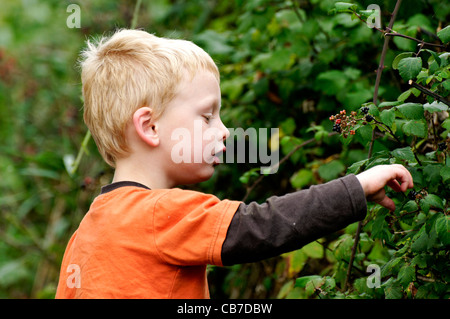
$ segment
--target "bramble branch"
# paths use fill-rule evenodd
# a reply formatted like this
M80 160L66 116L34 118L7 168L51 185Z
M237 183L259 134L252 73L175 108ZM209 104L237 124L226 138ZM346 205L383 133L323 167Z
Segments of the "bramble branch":
M426 46L442 48L446 48L446 46L441 44L426 42L423 40L419 39L399 33L394 30L392 30L392 26L386 28L386 30L381 29L375 26L371 27L373 28L380 32L381 34L382 32L385 37L400 37L408 39L417 42L421 47ZM360 20L365 23L367 23L367 21L362 18L362 16L355 11L354 13L356 17ZM439 39L436 35L431 33L432 32L424 32L425 30L421 28L421 31L428 34L430 36L432 36L438 39Z
M385 36L389 36L396 37L394 36L405 38L419 43L422 47L425 46L431 46L436 47L443 48L447 47L444 45L427 42L424 41L413 37L398 33L393 30L389 30L393 32L385 33L384 34Z
M388 48L390 37L385 37L379 65L377 70L377 74L376 79L374 90L373 103L377 105L379 87L381 79L381 75L384 68L384 62ZM359 221L355 236L354 244L352 248L349 265L343 287L342 287L345 291L347 288L351 273L356 252L358 245L363 222ZM397 0L395 7L392 13L390 21L388 27L391 31L392 28L401 4L402 0ZM374 144L377 130L373 129L372 134L371 142L370 142L368 158L372 158L373 148Z
M443 103L449 106L450 106L450 101L447 100L438 94L434 92L431 91L425 87L417 83L412 80L410 80L409 79L408 84L417 89L423 93L430 96Z
M393 138L400 144L402 143L395 135L391 128L389 126L385 125L381 122L378 121L374 119L374 122L379 125L383 127L386 131L388 131Z

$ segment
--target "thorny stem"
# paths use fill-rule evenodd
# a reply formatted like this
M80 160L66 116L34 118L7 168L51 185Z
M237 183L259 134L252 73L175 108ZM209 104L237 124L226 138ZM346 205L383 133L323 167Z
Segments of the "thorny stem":
M386 36L396 36L404 38L418 42L420 46L432 46L436 47L445 48L446 46L444 45L426 42L422 40L412 37L402 34L396 32L392 30L390 30L394 32L386 33L383 34Z
M430 96L439 101L449 106L450 106L450 102L438 94L434 92L431 91L425 87L409 79L408 84L417 89L423 93Z
M446 46L445 45L427 42L424 41L416 38L399 33L394 30L392 30L392 26L388 28L385 30L375 27L372 27L381 33L386 37L390 36L391 37L395 37L395 36L404 38L417 42L421 46L429 46L442 48L446 48ZM361 16L361 15L355 12L354 11L355 16L360 20L365 23L367 23ZM427 33L431 36L437 37L437 36L431 33ZM422 32L426 30L421 29Z
M400 144L401 144L401 142L395 135L390 127L376 120L374 120L375 123L381 126L390 133L391 136Z
M376 80L374 90L373 103L377 105L378 97L378 92L381 79L381 75L384 68L384 62L388 48L390 37L385 37L379 65L377 72ZM343 287L343 290L346 290L347 288L353 265L354 260L360 237L362 226L363 221L359 221L355 236L354 245L353 245L350 259L345 280ZM388 30L392 30L393 25L400 7L402 0L397 0L396 4L394 9L388 26ZM371 158L372 156L376 133L374 128L372 132L372 136L369 148L368 158Z

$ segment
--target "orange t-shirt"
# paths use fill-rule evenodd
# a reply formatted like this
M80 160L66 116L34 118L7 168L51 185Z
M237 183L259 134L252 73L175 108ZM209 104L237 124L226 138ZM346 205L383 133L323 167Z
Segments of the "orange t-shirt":
M220 200L215 196L193 191L177 189L150 190L134 186L123 186L98 196L93 202L90 209L69 241L63 258L56 298L210 298L206 274L206 264L222 265L221 254L222 246L232 219L241 201Z

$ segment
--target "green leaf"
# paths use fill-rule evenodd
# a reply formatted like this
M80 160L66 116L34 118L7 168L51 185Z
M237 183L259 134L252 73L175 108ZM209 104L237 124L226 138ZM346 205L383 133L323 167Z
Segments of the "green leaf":
M373 129L371 125L363 125L365 126L361 126L356 132L357 136L362 138L361 139L365 142L367 142L371 140L372 134Z
M301 250L296 250L291 252L283 254L283 258L285 258L288 264L288 269L289 277L291 277L299 273L303 268L305 264L308 259L308 256Z
M437 35L443 43L447 43L450 42L450 25L446 27L445 28L440 30L437 34Z
M444 89L450 91L450 79L445 80L443 83L442 81L442 87L443 85Z
M417 252L424 251L428 248L429 237L425 230L425 226L422 226L422 227L418 232L413 238L413 243L412 241L411 249L413 252Z
M323 257L324 249L323 245L318 242L315 241L308 244L301 249L306 255L312 258L321 258Z
M450 167L446 166L445 166L440 170L440 174L442 178L444 184L449 183L450 183Z
M427 266L427 262L425 257L424 255L426 254L419 254L421 255L417 255L412 259L411 263L418 266L420 268L425 268Z
M260 175L257 172L258 168L254 168L246 172L241 176L239 177L239 181L244 184L247 184L249 181L251 177L256 177Z
M403 79L403 80L408 81L415 78L420 72L422 68L422 59L419 57L408 57L410 58L405 58L400 61L398 65L398 69L400 74Z
M296 128L295 118L289 117L280 124L280 128L285 135L293 135Z
M322 91L328 95L335 95L342 91L347 85L348 79L344 72L337 70L329 70L331 71L326 71L319 74L316 79L314 84L317 89Z
M449 107L443 103L434 101L432 104L427 103L423 105L425 111L427 111L431 113L434 112L448 111Z
M434 283L426 283L423 285L418 287L417 294L416 292L415 298L418 299L423 299L438 298L435 293L434 287Z
M339 160L335 160L320 166L318 170L320 177L327 181L328 181L332 180L336 178L343 172L344 172L345 168L344 164L340 161Z
M305 287L305 292L307 296L309 296L313 295L316 291L317 288L321 288L321 287L325 282L326 279L324 277L320 277L320 278L313 279L308 282Z
M401 299L403 296L403 292L402 288L399 284L394 282L395 283L392 283L386 287L384 289L386 299Z
M397 100L403 102L411 95L413 89L412 88L402 93L398 96Z
M233 101L240 97L242 93L244 86L248 81L246 78L242 77L238 78L236 78L229 80L224 81L221 83L222 93L227 96L227 98Z
M358 174L363 166L370 160L366 159L354 163L350 166L349 166L347 170L347 174Z
M414 183L421 185L423 184L423 174L422 170L416 167L409 167L408 169L413 177Z
M286 70L290 68L295 61L295 56L290 50L285 48L282 48L277 50L270 53L262 53L256 56L253 61L256 65L260 65L263 70L268 71L277 71Z
M439 196L432 194L428 194L427 196L420 201L420 205L424 213L428 213L431 207L432 208L443 209L444 207L444 205L441 198Z
M339 12L351 12L357 9L357 5L353 3L341 2L336 2L335 4L335 8L339 14Z
M312 182L314 176L311 170L305 169L301 169L290 178L291 185L295 188L297 189L301 189L308 185Z
M234 52L234 48L227 44L228 40L228 36L224 33L219 33L213 30L207 30L195 36L195 42L200 44L204 49L208 51L209 54L214 55L222 55L220 56L228 55Z
M410 136L412 135L424 138L426 138L428 133L426 121L422 121L412 120L405 123L402 128L404 133Z
M404 118L411 119L416 119L416 120L425 118L424 117L424 108L422 104L416 103L405 103L396 107L398 111L406 117Z
M450 130L450 118L448 118L442 122L441 125L441 126L447 130Z
M393 125L395 118L395 109L393 108L389 109L387 109L382 111L380 115L380 118L383 123L390 127Z
M381 103L377 106L380 108L392 106L396 106L401 104L404 102L398 101L386 101Z
M409 283L415 279L415 267L410 265L411 264L405 264L400 270L398 276L398 280L403 287L404 288L408 287Z
M292 290L294 282L293 280L290 280L284 284L280 289L276 297L276 299L283 299L287 297Z
M336 284L335 279L328 276L326 278L325 276L325 281L321 287L322 290L329 291L335 288L336 286Z
M396 56L392 63L392 68L396 70L398 69L399 62L403 59L409 57L410 57L415 53L411 52L404 52Z
M396 149L390 153L396 158L402 160L406 160L410 162L414 162L415 161L415 157L411 147L408 146L408 147Z
M381 271L381 276L384 277L388 276L392 274L392 270L402 261L402 257L395 257L382 266Z
M433 57L438 66L441 64L441 60L438 54L438 53L428 49L422 49L425 51L429 52Z
M450 216L447 216L443 215L437 219L435 224L436 230L437 233L439 238L444 245L449 245L450 243Z
M311 276L307 276L301 277L296 279L295 286L296 287L305 288L308 283L309 282L314 280L316 281L322 279L322 277L317 275L309 275Z
M440 185L438 184L441 183L441 176L440 172L442 168L442 165L435 165L429 164L431 165L427 165L423 168L423 172L425 180L429 187L431 187L436 185Z
M241 175L243 176L239 177L239 181L244 184L247 184L249 180L249 176L245 175Z
M385 219L385 215L380 215L382 216L377 216L377 217L374 221L372 227L372 234L373 238L378 238L382 240L390 241L391 234L390 234L389 230L389 226Z

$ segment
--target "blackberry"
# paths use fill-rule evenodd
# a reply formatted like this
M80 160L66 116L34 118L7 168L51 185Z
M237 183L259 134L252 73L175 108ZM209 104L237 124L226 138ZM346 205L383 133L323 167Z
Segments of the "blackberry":
M366 114L365 120L368 122L372 122L370 121L374 120L373 116L372 116L368 114L367 116Z
M369 107L363 107L362 106L361 111L363 114L368 114L369 110Z
M415 200L418 193L415 191L413 190L409 192L408 197L410 200Z
M341 131L341 125L339 124L334 124L333 127L333 131L340 133Z
M447 145L446 142L441 142L443 143L439 143L438 146L438 150L441 151L445 151L447 149Z

